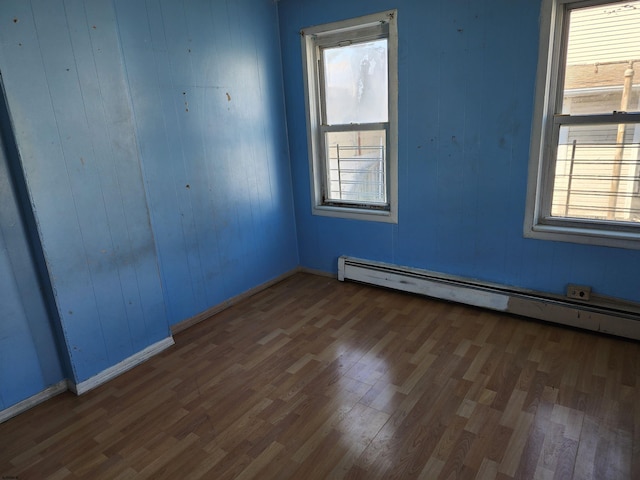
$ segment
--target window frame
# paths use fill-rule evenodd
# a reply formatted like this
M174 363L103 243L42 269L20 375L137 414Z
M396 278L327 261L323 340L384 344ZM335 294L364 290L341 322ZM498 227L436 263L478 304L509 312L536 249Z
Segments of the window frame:
M398 223L398 169L397 165L398 153L398 114L397 109L398 99L397 54L398 41L397 32L397 10L389 10L383 12L306 28L300 31L301 39L307 130L308 154L309 159L312 214L325 216L392 223ZM321 48L348 41L358 43L378 38L386 38L388 54L388 122L344 125L338 127L325 125L322 107L323 88L321 80L322 74L319 59ZM324 134L329 131L375 130L386 130L386 150L385 159L387 204L359 202L340 202L325 200L325 191L327 183Z
M551 202L553 195L554 169L561 125L640 123L640 114L615 112L610 114L564 115L557 109L561 107L564 86L568 24L569 16L565 13L571 9L601 5L623 4L625 0L543 0L541 13L539 54L537 70L535 99L530 151L524 233L525 237L530 238L635 249L640 249L640 224L608 220L596 220L561 217L551 217Z

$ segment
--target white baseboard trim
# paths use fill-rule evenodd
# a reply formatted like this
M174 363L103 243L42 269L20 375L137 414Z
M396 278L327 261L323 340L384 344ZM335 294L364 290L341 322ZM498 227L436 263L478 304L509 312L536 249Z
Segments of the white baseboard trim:
M591 301L587 302L578 301L555 295L511 287L419 269L348 257L339 257L338 262L338 280L351 280L475 306L505 312L555 323L633 339L640 340L640 305L626 301L592 295Z
M19 414L63 392L67 391L67 380L63 380L40 392L5 409L0 412L0 424Z
M80 383L76 383L69 381L69 389L79 396L99 386L144 362L153 356L161 352L175 344L173 337L170 336L156 343L129 357L115 365Z

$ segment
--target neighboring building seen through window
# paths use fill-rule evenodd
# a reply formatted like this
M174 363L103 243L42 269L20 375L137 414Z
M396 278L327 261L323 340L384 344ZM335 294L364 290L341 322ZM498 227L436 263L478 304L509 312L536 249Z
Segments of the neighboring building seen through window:
M335 47L321 48L321 66L325 95L321 97L324 109L323 123L324 139L328 181L325 202L351 201L360 203L386 205L387 201L385 166L386 142L386 128L369 130L364 128L372 125L375 129L377 124L388 125L388 40L383 38L378 40ZM356 131L351 127L357 124Z
M302 30L307 94L308 132L313 193L313 212L317 214L384 221L396 221L397 202L396 171L397 160L396 101L397 96L395 11L378 14Z
M528 217L524 232L534 237L640 248L640 191L640 1L622 2L564 2L560 0L545 0L544 6L548 31L548 45L542 44L539 68L536 121L532 143L532 170L537 176L530 178Z

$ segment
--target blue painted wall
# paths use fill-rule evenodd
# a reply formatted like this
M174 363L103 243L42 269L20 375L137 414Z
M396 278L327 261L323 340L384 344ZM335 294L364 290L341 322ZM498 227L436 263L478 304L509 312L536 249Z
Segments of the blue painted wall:
M111 1L85 1L18 0L2 2L0 9L0 64L17 144L54 296L72 370L72 381L81 382L169 335L153 237L149 219L130 104L121 56L114 10Z
M271 0L217 1L7 0L0 3L0 62L19 158L43 260L42 270L49 278L55 313L49 319L61 333L61 354L42 352L29 336L25 306L35 294L23 283L12 280L4 242L0 246L0 280L3 291L2 316L12 315L12 321L3 323L3 339L13 347L2 352L3 398L0 408L6 408L58 375L37 372L39 359L70 365L68 375L75 383L86 380L169 335L169 327L297 267L298 259L285 115L276 3ZM24 371L11 369L7 359L19 349ZM30 388L17 385L25 374Z
M21 215L24 198L20 198L20 191L17 187L20 177L15 175L17 157L3 95L0 91L0 411L43 390L65 378L59 358L55 339L54 326L50 320L44 295L41 295L41 286L35 262L29 245L30 237L26 223Z
M61 363L70 363L72 380L81 382L167 336L172 325L300 265L335 272L337 256L348 254L560 294L568 281L593 285L596 292L640 301L635 274L640 252L524 239L522 232L538 38L539 0L427 1L247 0L94 0L4 0L0 5L0 63L22 167L57 312L53 319L63 333L62 354L57 356L44 327L33 332L31 319L45 320L45 306L31 306L34 274L16 277L14 247L29 233L2 230L0 249L3 343L20 347L21 370L6 368L8 358L2 357L3 384L1 409L61 377ZM399 155L399 224L391 225L311 216L299 28L397 7L399 11L400 148ZM3 205L11 196L6 188L0 194ZM23 374L32 379L17 386Z
M567 282L591 285L596 293L640 301L637 272L640 261L640 251L526 239L522 235L526 193L528 158L538 49L540 0L461 0L447 1L373 0L366 2L351 0L282 0L278 3L300 261L303 266L335 273L337 257L344 254L559 294L563 294ZM298 32L303 27L357 16L393 8L398 8L399 53L399 223L395 225L343 220L311 215L300 39Z
M142 1L117 0L115 4L146 181L149 204L165 292L165 298L170 324L179 322L296 267L298 262L285 118L276 6L272 0L184 1L180 0Z

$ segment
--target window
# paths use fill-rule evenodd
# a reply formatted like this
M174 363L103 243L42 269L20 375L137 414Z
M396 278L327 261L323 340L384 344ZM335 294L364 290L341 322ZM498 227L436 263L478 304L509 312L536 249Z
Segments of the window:
M530 237L640 249L640 71L640 1L611 2L595 1L544 0L534 122L532 137L525 235Z
M307 118L313 214L390 222L397 222L397 45L396 11L389 11L354 19L303 29L301 33L306 93Z

